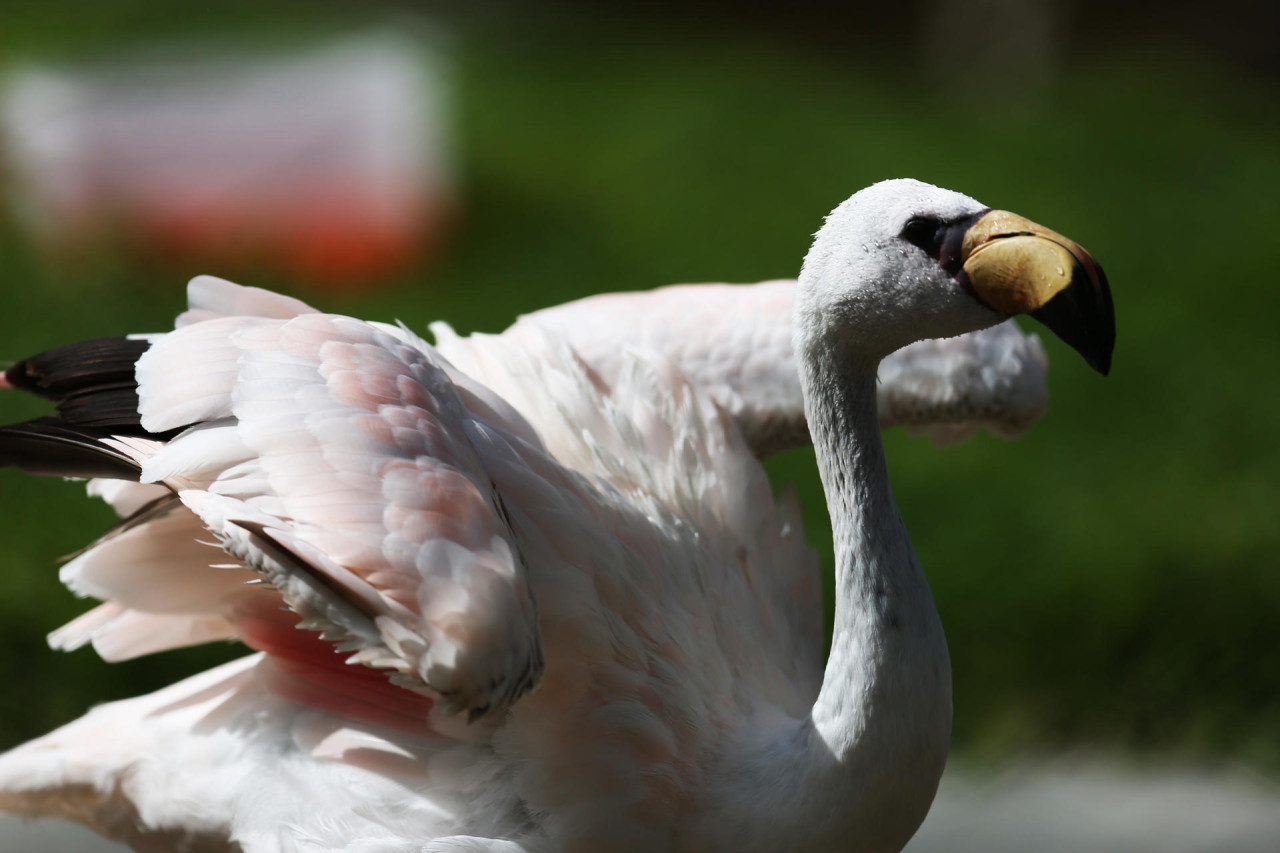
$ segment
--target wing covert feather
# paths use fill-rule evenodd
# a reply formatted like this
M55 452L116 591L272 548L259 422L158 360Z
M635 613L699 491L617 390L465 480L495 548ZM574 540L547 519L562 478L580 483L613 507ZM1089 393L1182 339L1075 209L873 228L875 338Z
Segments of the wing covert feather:
M536 681L542 667L536 608L485 464L467 437L472 417L427 344L351 318L305 312L287 320L217 318L187 325L157 341L139 363L141 412L148 429L189 427L143 463L143 481L169 482L233 554L266 573L296 611L345 612L335 625L339 635L362 652L361 661L393 665L403 682L431 688L457 707L477 713L508 704ZM187 381L192 357L213 362L217 374L195 386ZM322 605L315 600L329 595L360 603L357 612ZM298 569L311 566L311 582L297 583Z

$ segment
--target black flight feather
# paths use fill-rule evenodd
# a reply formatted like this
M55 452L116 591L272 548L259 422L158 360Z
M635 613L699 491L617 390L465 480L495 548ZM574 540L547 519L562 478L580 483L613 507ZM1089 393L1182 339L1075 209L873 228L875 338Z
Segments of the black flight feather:
M149 341L118 336L73 343L48 350L20 361L5 372L6 379L15 387L54 401L63 420L72 425L110 428L114 434L149 436L141 427L135 370L136 361L149 347Z
M168 439L178 431L152 435L141 427L135 367L137 360L149 347L149 341L120 336L85 341L53 348L17 362L3 373L9 385L55 402L58 414L0 428L0 465L13 466L33 474L78 478L97 477L137 481L141 468L128 455L104 442L109 436L129 436Z
M102 478L138 481L141 469L139 464L120 451L101 441L111 433L99 429L69 424L55 417L44 417L0 428L0 466L12 466L33 474L74 478Z

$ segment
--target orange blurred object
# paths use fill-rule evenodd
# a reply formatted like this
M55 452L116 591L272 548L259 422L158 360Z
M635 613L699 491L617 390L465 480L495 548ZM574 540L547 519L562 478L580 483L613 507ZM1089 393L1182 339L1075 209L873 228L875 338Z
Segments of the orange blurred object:
M42 242L55 251L117 244L139 257L220 272L252 267L276 269L308 282L334 287L376 282L436 252L455 209L443 83L436 59L421 45L405 37L378 35L346 40L307 51L273 55L228 53L130 64L118 63L75 72L28 68L11 76L3 103L3 121L17 204Z

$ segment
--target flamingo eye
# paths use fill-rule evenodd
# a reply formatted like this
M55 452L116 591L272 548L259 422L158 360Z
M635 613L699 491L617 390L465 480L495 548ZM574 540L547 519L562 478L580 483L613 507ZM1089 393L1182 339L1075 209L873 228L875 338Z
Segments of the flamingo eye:
M945 226L940 220L932 217L914 216L904 225L901 235L904 239L923 250L931 257L938 259L945 234Z

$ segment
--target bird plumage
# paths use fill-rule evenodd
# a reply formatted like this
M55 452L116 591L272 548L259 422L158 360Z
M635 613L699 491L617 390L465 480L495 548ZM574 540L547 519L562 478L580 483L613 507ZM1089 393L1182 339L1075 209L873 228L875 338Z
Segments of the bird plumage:
M718 383L660 340L637 341L605 365L531 317L503 336L459 338L441 329L436 347L403 328L319 313L295 300L206 278L191 283L191 306L171 333L107 344L99 370L62 378L58 356L17 364L6 383L28 388L39 373L60 377L48 396L77 402L62 418L0 432L0 461L45 473L68 473L78 462L127 521L63 568L68 586L106 601L50 638L62 648L91 642L109 659L233 635L261 652L141 698L113 703L0 758L0 809L73 817L144 848L272 850L896 850L928 809L945 754L951 707L945 643L920 569L888 492L876 410L876 364L914 336L958 333L1000 320L940 267L898 253L899 208L949 215L982 211L973 200L907 181L859 193L820 233L801 280L792 348L799 361L778 380L776 400L804 387L803 421L815 440L838 541L836 632L823 676L821 577L792 496L776 501L756 457L774 439L748 443L759 406L733 407L708 389L759 400L747 370ZM119 360L136 342L137 413L121 418ZM847 243L871 256L854 280L822 273ZM1013 355L1035 365L1034 345Z

